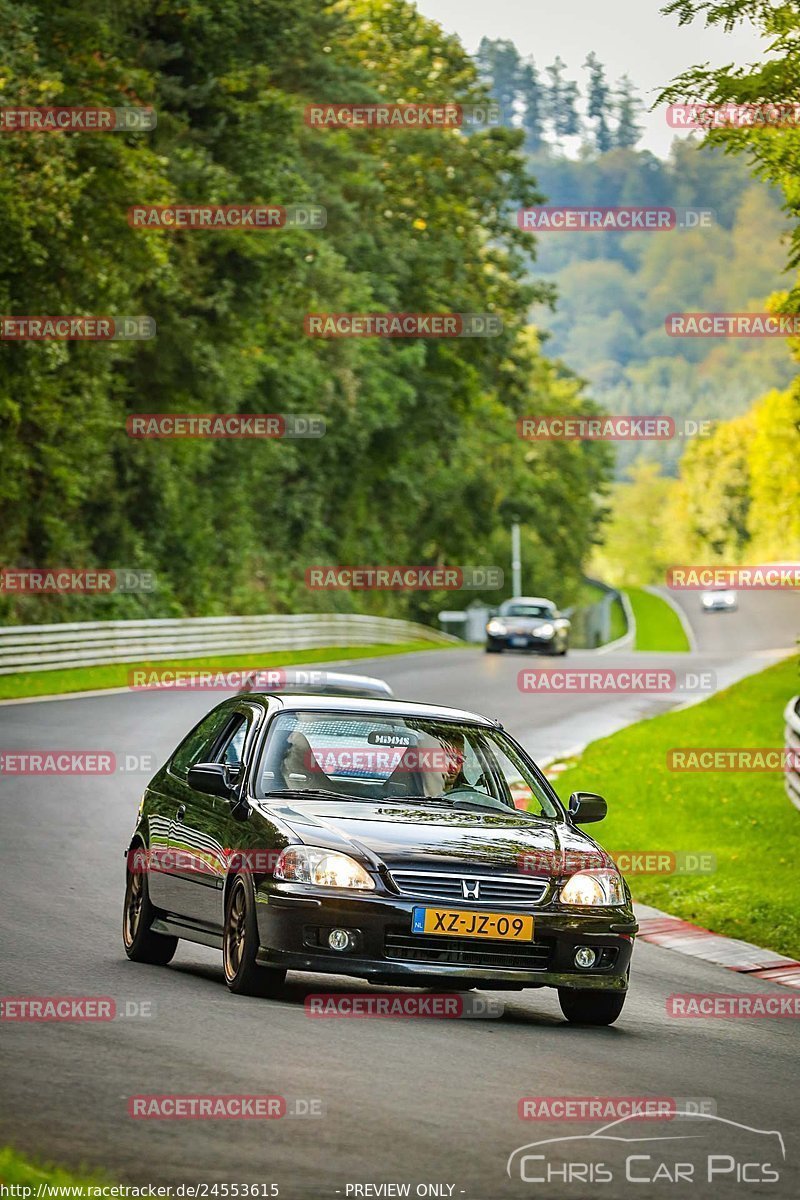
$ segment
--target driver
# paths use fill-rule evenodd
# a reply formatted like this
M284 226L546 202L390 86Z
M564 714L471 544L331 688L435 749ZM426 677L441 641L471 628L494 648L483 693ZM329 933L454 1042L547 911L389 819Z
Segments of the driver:
M290 790L301 791L316 789L330 790L333 786L332 782L319 765L308 740L303 733L296 729L290 734L280 769L284 786Z
M446 739L442 739L441 745L446 754L447 764L446 770L443 775L442 788L443 795L460 788L467 788L469 784L463 773L465 757L464 735L459 732L455 732Z

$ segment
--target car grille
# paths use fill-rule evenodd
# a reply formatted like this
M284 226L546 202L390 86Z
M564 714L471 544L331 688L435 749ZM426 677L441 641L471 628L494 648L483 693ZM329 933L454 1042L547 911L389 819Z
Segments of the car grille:
M451 965L463 967L517 969L544 971L548 969L551 951L550 945L546 943L524 943L495 940L479 940L472 938L442 938L431 936L397 932L387 930L385 937L385 957L390 960L410 961L439 965Z
M541 903L548 889L548 880L518 876L475 875L404 870L390 871L390 877L401 894L417 898L444 900L452 902L500 906L510 906L526 908ZM478 887L478 895L474 895L476 883Z

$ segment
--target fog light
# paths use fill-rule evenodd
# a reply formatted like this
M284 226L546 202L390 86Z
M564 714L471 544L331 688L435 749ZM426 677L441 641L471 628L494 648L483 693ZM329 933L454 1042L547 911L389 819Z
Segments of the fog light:
M349 930L338 928L332 930L328 936L328 944L331 949L338 951L346 951L355 947L355 939Z
M579 947L576 952L574 958L575 965L581 968L591 968L595 963L597 956L595 950L589 947Z

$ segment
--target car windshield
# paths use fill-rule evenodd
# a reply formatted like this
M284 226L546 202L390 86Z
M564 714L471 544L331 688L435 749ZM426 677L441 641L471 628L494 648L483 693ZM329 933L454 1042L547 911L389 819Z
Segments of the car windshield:
M512 604L502 610L501 616L514 617L539 618L549 618L553 616L553 612L549 607L542 605L520 604Z
M265 799L313 793L334 799L412 802L476 811L527 809L532 815L555 819L559 814L556 805L502 732L481 726L422 718L300 711L278 714L273 721L258 766L256 796Z

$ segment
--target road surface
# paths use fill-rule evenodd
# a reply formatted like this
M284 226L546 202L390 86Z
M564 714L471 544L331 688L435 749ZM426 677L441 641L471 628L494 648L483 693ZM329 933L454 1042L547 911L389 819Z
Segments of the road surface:
M276 1183L284 1200L404 1194L378 1186L410 1184L409 1195L463 1196L473 1200L526 1196L691 1197L798 1194L797 1023L791 1020L668 1020L666 998L676 992L789 992L644 943L636 947L632 991L617 1027L589 1031L564 1024L553 992L495 993L504 1015L493 1020L311 1020L302 1003L308 992L372 990L344 980L292 975L280 1001L235 998L224 987L219 954L184 942L167 969L128 963L119 938L125 848L146 774L133 770L108 777L0 778L3 995L99 995L153 1007L153 1016L80 1024L2 1022L2 1141L63 1164L105 1168L113 1178L131 1183ZM637 1185L616 1172L612 1183L544 1186L505 1174L511 1151L540 1138L588 1133L598 1124L535 1123L517 1117L521 1097L566 1095L707 1098L720 1117L762 1130L783 1132L787 1156L779 1183L760 1187L731 1182ZM686 698L519 695L516 674L536 660L469 650L360 662L357 669L384 675L400 696L455 704L495 714L537 754L555 752L608 731L607 727ZM5 706L0 709L0 743L5 749L110 748L124 763L150 754L159 765L190 725L217 697L194 693L139 693ZM797 596L745 595L739 613L704 617L686 602L699 647L694 655L569 655L568 666L654 663L677 670L716 670L723 679L764 664L791 647L800 627ZM134 1120L126 1114L130 1095L151 1094L279 1094L323 1114L274 1120L172 1121ZM708 1145L728 1148L727 1126L715 1123ZM567 1148L557 1161L576 1161ZM767 1135L746 1134L761 1145Z

